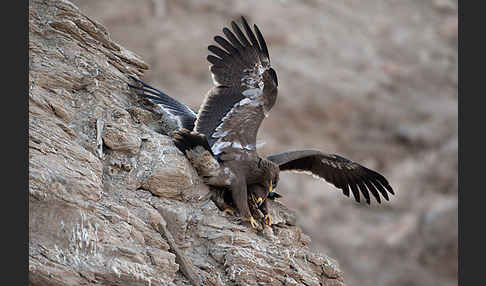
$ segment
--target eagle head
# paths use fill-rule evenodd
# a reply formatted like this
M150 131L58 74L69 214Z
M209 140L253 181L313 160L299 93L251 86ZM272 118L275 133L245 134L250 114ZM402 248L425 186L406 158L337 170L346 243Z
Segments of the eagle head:
M279 175L280 171L279 166L275 163L265 158L259 158L258 164L258 168L262 173L261 182L260 180L259 184L263 189L266 195L261 198L265 199L269 194L274 192L277 186L279 179Z

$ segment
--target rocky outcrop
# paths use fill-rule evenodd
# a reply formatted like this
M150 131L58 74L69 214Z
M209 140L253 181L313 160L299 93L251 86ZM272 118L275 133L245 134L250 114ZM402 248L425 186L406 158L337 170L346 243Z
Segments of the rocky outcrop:
M103 26L86 16L69 1L33 0L29 2L29 284L34 285L297 285L343 285L343 275L335 261L309 248L310 238L295 226L295 214L277 201L271 204L274 226L255 230L239 223L236 218L219 211L209 197L209 190L201 181L187 160L168 137L159 132L167 127L157 123L166 116L127 88L128 75L140 76L148 67L141 58L111 40L109 34ZM170 118L161 121L170 126Z

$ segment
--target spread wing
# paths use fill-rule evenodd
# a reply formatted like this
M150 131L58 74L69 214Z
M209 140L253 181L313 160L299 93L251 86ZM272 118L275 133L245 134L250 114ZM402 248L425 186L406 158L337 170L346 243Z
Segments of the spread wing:
M368 204L370 204L370 193L374 196L377 202L381 203L380 193L388 202L389 198L388 193L394 194L393 190L384 176L357 163L335 154L326 154L316 150L303 150L299 151L287 152L269 156L268 159L279 165L280 171L287 171L308 172L325 180L343 191L343 194L349 197L350 189L356 201L360 203L360 191Z
M141 85L142 87L128 84L128 86L142 92L137 94L138 95L149 99L153 102L159 105L170 113L178 118L180 122L181 127L189 130L193 130L195 121L197 116L197 111L195 111L186 105L180 102L169 96L163 92L153 87L142 81L130 76L132 80Z
M215 85L208 93L200 109L195 125L195 131L205 134L215 155L225 152L254 152L256 147L256 136L261 122L275 102L277 94L277 80L275 71L270 67L270 61L266 43L258 27L254 25L255 34L251 29L246 20L242 16L242 21L246 36L233 20L232 24L232 31L228 28L223 28L223 32L227 39L217 35L214 39L220 46L211 45L207 48L214 54L208 56L207 60L211 63L210 70Z

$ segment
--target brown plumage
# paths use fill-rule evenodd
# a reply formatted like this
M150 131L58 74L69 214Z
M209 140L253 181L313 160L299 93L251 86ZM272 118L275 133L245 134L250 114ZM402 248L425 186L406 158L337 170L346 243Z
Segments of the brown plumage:
M233 32L228 28L222 29L226 39L218 35L214 39L219 46L211 45L207 48L212 54L206 58L211 63L210 70L215 86L208 92L197 115L190 109L158 90L138 80L143 87L131 86L144 92L140 95L146 97L163 106L180 120L182 127L188 127L189 130L181 129L173 135L177 147L186 154L207 184L217 187L229 188L238 211L243 217L251 221L252 217L247 202L247 185L258 183L266 188L270 187L278 174L278 167L270 161L258 157L256 150L256 136L261 123L276 101L278 83L275 71L271 67L267 46L261 33L255 24L254 33L243 16L242 22L246 35L234 20L231 24ZM208 143L204 148L209 152L203 152L203 148L193 149L200 141L200 134L204 135ZM206 160L209 154L216 156L220 166L215 168L214 160ZM194 121L194 133L190 132L192 125ZM205 161L207 166L201 166Z
M159 104L179 119L181 128L173 133L174 143L186 155L205 182L212 187L227 190L226 195L231 194L231 199L225 198L228 203L234 204L239 214L254 223L248 201L255 204L267 214L266 199L280 196L273 191L278 183L280 171L293 171L310 173L331 183L342 190L347 197L352 192L356 201L360 202L360 192L370 205L370 192L380 204L380 195L389 200L388 193L395 194L385 178L378 173L338 155L326 154L316 150L303 150L278 154L263 158L256 153L256 136L262 121L276 102L278 82L276 72L270 65L268 48L260 31L256 25L251 29L246 20L242 16L242 23L246 35L234 21L230 24L232 29L223 28L224 37L218 36L213 38L219 46L211 45L207 48L212 54L206 58L211 64L210 69L214 85L208 92L202 105L197 113L164 93L136 79L143 87L130 86L144 92L139 96L144 96Z
M277 80L275 71L271 68L268 51L264 38L255 24L254 33L243 16L242 22L246 35L233 20L232 25L233 32L228 28L222 29L226 39L218 35L214 39L220 46L211 45L207 48L214 54L208 56L207 60L211 63L210 69L215 86L208 93L197 115L194 129L196 133L205 135L210 146L210 150L218 159L220 167L214 174L219 174L207 178L206 183L216 187L225 187L231 190L233 200L239 213L245 218L253 220L247 202L247 185L258 183L268 189L278 174L278 167L270 161L258 157L256 150L256 136L262 121L275 103L277 95ZM185 138L186 142L191 142L190 135L186 130L181 130L174 135L176 146L184 145L178 138ZM188 148L178 148L186 152Z
M389 200L388 193L395 194L385 177L380 174L357 163L336 154L326 154L316 150L299 150L272 155L267 158L279 166L280 171L285 171L306 172L325 180L343 191L343 195L349 196L351 190L356 201L360 202L360 191L368 204L370 204L370 199L369 192L373 195L378 203L381 203L380 194L387 200Z

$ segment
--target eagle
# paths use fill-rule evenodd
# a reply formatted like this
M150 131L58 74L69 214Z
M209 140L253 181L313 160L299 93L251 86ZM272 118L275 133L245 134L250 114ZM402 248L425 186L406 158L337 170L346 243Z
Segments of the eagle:
M271 65L267 45L261 32L256 24L251 28L245 18L241 17L242 29L235 21L231 21L231 29L225 26L222 30L224 37L218 35L213 38L218 45L209 45L208 50L212 53L206 57L210 64L209 68L214 85L207 93L203 102L198 111L192 109L161 91L136 78L130 77L141 86L128 85L142 92L137 95L150 99L178 118L180 128L172 133L174 143L187 157L205 183L212 187L229 190L230 198L243 221L249 221L253 228L257 225L250 209L251 202L255 203L265 215L265 224L271 224L266 204L267 199L273 199L279 196L276 192L280 171L292 171L308 173L331 183L349 198L351 192L359 204L362 195L365 201L370 204L370 193L379 204L382 196L386 201L394 191L384 176L377 172L336 154L330 154L311 149L291 151L263 157L258 154L256 148L256 140L258 129L276 102L278 87L277 73Z

